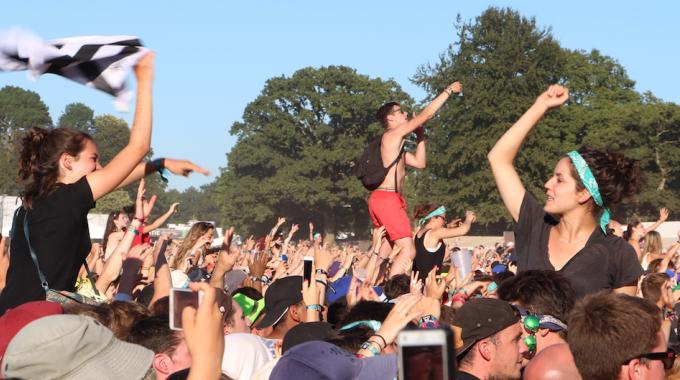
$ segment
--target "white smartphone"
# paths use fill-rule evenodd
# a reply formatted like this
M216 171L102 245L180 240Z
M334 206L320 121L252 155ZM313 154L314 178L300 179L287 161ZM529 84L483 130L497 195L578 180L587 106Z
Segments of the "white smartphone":
M303 279L305 282L306 280L309 285L312 277L312 272L313 262L314 258L310 256L305 256L304 258Z
M403 330L398 334L397 342L399 349L399 380L423 379L440 380L455 380L455 349L453 343L453 335L450 329L446 328L438 329L411 329Z
M194 292L190 289L184 288L171 288L169 299L169 327L173 330L182 331L182 311L186 306L191 306L197 309L202 300L203 292Z

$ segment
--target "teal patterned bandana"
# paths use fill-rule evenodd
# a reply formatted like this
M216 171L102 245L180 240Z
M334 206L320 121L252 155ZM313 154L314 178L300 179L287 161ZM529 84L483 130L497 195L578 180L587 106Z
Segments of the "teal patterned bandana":
M440 206L440 207L436 209L423 218L419 220L419 225L423 225L424 224L430 219L436 216L442 215L446 213L446 209L444 206Z
M604 233L607 234L607 227L606 227L610 220L610 212L609 208L605 207L597 182L593 174L588 165L581 155L576 151L572 151L567 154L574 165L584 186L590 193L596 205L603 207L603 212L600 219L600 226Z

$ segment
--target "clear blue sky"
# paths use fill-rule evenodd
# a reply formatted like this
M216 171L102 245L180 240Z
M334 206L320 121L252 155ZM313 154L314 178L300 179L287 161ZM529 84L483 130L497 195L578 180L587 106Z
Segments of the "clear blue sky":
M179 189L209 183L226 163L226 155L236 140L227 133L233 122L240 120L244 107L259 94L268 78L292 73L306 66L347 65L370 77L393 78L416 99L422 99L425 94L408 80L420 65L435 61L454 39L454 20L459 12L464 19L473 19L489 6L509 6L528 17L535 17L538 25L552 28L553 35L565 48L589 50L595 48L618 60L637 83L637 91L650 91L664 100L680 103L678 72L680 31L677 25L680 3L672 1L642 2L587 1L551 2L525 1L355 1L143 1L122 0L111 2L74 0L41 2L27 1L3 2L0 14L0 30L19 25L47 39L84 35L137 35L149 47L157 52L153 146L157 156L188 158L212 170L212 177L171 178L170 187ZM131 121L131 114L118 114L107 95L55 76L43 76L36 83L28 80L25 73L0 73L0 86L14 85L39 92L56 123L66 104L79 101L91 106L97 115L110 113Z

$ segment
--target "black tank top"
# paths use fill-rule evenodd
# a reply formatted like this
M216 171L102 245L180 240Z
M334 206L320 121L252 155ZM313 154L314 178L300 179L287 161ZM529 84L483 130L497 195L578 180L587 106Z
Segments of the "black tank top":
M417 234L414 239L416 254L413 263L413 271L419 271L419 277L424 282L428 274L434 266L438 266L441 270L445 254L445 247L444 243L440 241L438 249L434 252L429 251L425 246L425 238L429 230L425 230L419 238Z

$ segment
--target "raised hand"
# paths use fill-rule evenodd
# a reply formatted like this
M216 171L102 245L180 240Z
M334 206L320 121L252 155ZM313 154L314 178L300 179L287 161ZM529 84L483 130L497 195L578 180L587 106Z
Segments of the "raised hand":
M548 109L555 108L560 106L564 104L569 98L569 92L567 88L560 85L551 85L546 91L539 95L534 104L540 105Z
M447 90L457 94L462 92L463 88L462 84L460 82L456 81L451 84L446 88Z
M476 216L474 212L472 211L466 211L465 215L465 219L464 223L470 225L475 222L476 218Z
M419 279L419 273L420 272L416 271L411 273L410 282L410 294L418 295L422 295L422 286L423 288L422 280Z
M148 200L145 199L145 182L142 177L139 184L135 204L135 218L139 220L145 220L149 216L157 198L155 195Z
M436 274L438 268L435 266L428 274L425 283L425 296L439 300L440 300L444 292L446 285L446 281L437 281Z
M668 209L664 207L664 208L659 209L659 221L661 222L665 222L667 219L668 221L669 213Z
M182 310L182 327L184 331L184 338L191 354L194 359L190 371L189 378L215 379L219 378L224 347L223 324L223 316L219 309L217 294L218 290L207 283L190 283L191 291L203 293L202 300L197 310L189 305Z
M263 275L266 268L266 264L268 259L266 252L262 251L253 257L253 260L248 262L249 271L251 276L260 277Z
M174 204L173 202L169 209L169 212L173 213L177 212L177 205L178 207L180 203L179 202L175 202Z
M179 160L166 158L163 163L164 167L172 173L176 175L187 176L193 172L197 172L207 176L211 173L206 169L202 168L188 160Z

